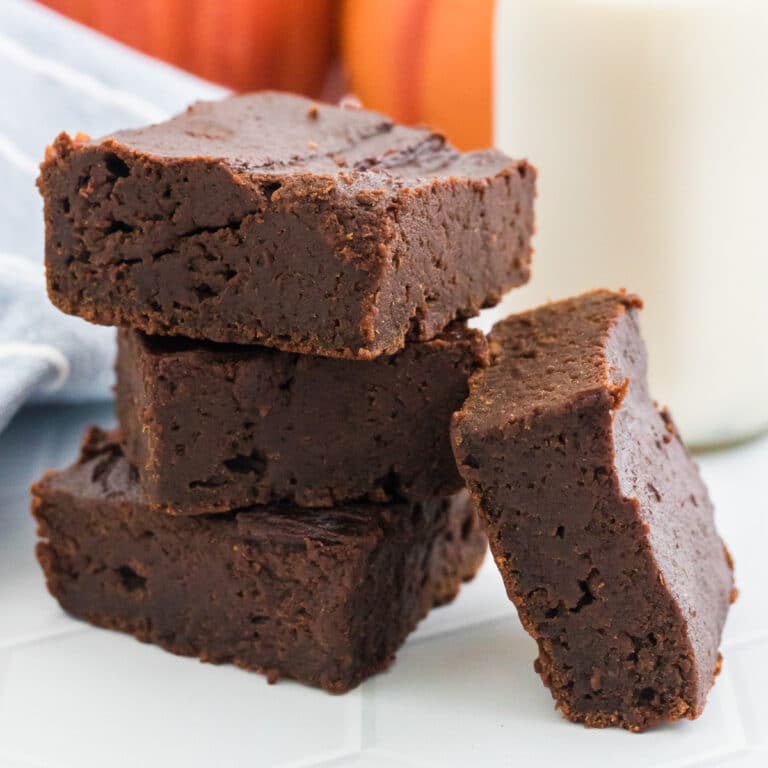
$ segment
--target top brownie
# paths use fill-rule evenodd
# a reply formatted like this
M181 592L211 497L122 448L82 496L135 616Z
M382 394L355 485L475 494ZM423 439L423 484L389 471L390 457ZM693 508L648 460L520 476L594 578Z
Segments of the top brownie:
M294 352L364 359L397 352L408 338L429 340L455 318L464 318L498 302L503 292L528 280L536 170L495 150L461 153L432 131L401 126L374 112L319 104L294 95L259 93L197 104L165 123L96 139L61 134L47 152L38 183L45 200L47 276L50 298L60 309L97 323L130 326L151 334L178 335L221 342L258 343Z

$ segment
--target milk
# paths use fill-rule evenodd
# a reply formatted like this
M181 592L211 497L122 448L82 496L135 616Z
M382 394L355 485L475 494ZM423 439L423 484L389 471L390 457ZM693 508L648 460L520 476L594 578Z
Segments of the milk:
M697 445L730 442L768 428L768 44L768 0L498 0L494 47L494 124L496 144L514 156L528 156L540 170L534 277L529 287L510 293L498 316L595 287L626 287L646 300L641 320L648 347L653 395L670 406L685 438Z

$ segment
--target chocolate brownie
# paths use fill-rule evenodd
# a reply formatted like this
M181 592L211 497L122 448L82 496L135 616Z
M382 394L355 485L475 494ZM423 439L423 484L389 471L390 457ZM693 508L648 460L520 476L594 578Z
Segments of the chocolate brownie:
M340 507L330 510L285 510L278 507L258 507L225 515L178 518L149 510L142 499L135 472L122 455L119 444L95 429L87 436L79 462L66 471L48 473L33 489L33 511L39 525L38 555L50 590L67 612L100 626L121 630L177 653L216 663L230 663L266 673L270 682L284 676L334 692L344 692L390 664L397 648L431 607L450 601L481 564L486 542L465 495L415 504Z
M505 290L528 281L536 170L495 150L462 153L428 130L400 126L373 112L317 104L295 95L259 93L196 105L166 123L93 140L61 134L47 151L38 183L45 200L46 256L49 295L56 307L96 323L129 326L149 333L246 344L259 343L289 351L335 357L368 358L401 350L407 337L431 339L453 319L475 315L479 308L495 304Z
M707 491L667 412L656 407L647 391L645 351L637 323L638 297L599 291L509 318L496 325L490 336L492 366L472 378L469 398L452 423L456 459L485 524L495 560L526 630L538 641L539 654L535 666L566 718L593 726L621 726L639 732L661 721L699 716L719 666L718 646L733 590L732 564L713 523L713 509Z
M483 334L457 323L431 341L411 343L399 354L370 361L351 361L288 353L264 347L223 345L146 335L122 329L118 336L117 408L127 457L138 469L146 502L179 514L226 511L251 504L288 500L300 506L332 506L345 501L367 498L376 502L449 495L464 488L453 458L449 433L451 415L466 399L469 375L487 362L487 346Z

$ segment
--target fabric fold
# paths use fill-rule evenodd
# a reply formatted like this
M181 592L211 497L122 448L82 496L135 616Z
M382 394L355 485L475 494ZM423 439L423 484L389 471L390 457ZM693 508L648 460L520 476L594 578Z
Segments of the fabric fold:
M0 103L13 107L0 110L0 177L5 182L0 189L0 431L24 403L38 401L76 402L111 399L112 395L115 329L90 325L79 319L62 314L49 303L45 287L43 260L44 231L41 199L35 187L38 162L44 157L45 147L62 130L100 136L116 130L160 120L183 109L193 100L219 98L227 91L128 48L39 5L21 0L4 0L0 23Z

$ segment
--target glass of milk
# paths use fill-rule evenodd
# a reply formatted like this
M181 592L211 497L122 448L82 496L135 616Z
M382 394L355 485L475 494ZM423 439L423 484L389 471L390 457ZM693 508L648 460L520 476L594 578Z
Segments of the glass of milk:
M685 438L696 446L722 444L747 437L768 428L768 46L768 0L498 0L494 46L494 124L496 144L514 156L528 156L540 170L534 278L528 287L510 294L498 315L596 287L625 288L644 297L643 328L649 351L649 370L653 395L669 405Z

